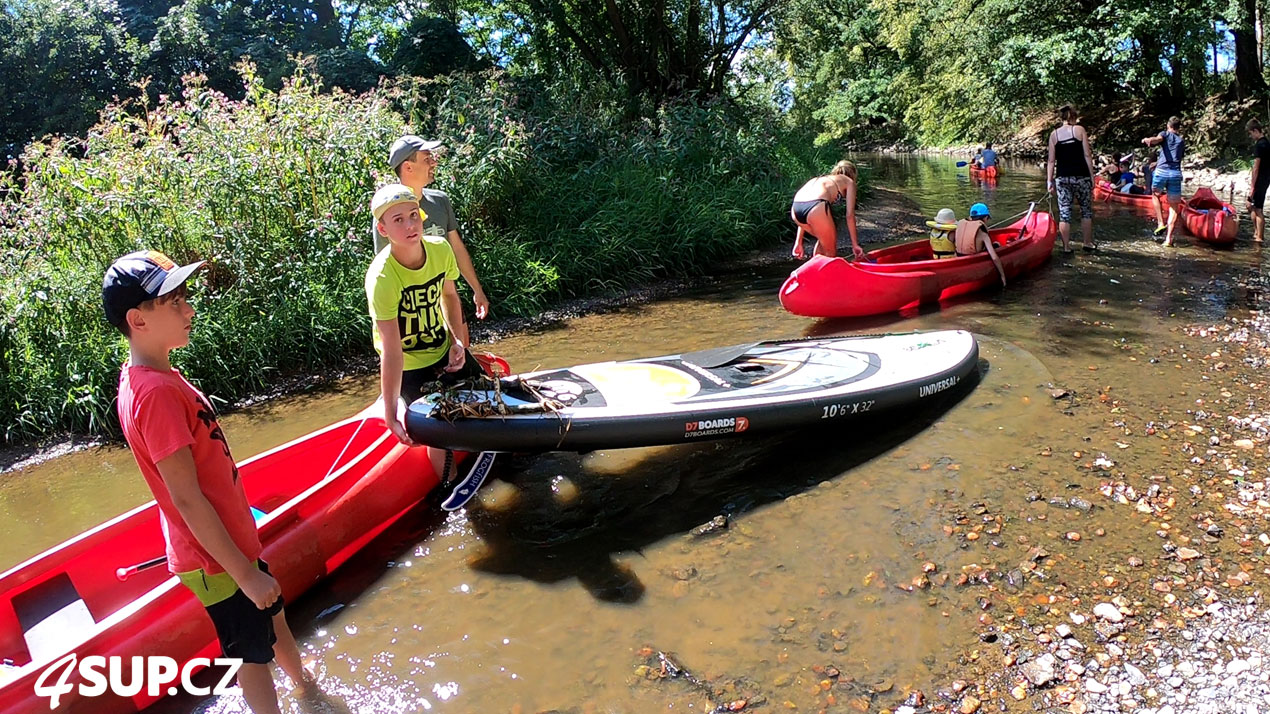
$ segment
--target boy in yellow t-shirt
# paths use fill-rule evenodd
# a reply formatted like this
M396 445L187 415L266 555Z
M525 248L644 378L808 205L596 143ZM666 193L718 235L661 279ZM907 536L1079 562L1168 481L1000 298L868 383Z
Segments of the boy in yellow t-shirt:
M390 242L373 260L367 272L365 285L370 315L374 324L373 341L381 357L381 391L386 425L402 443L412 444L399 415L399 398L408 404L424 395L435 384L483 374L480 365L456 336L454 327L462 323L461 303L455 284L459 272L453 251L444 237L423 236L423 216L413 190L401 184L390 184L378 190L370 203L378 231ZM440 465L444 452L435 449L434 465Z

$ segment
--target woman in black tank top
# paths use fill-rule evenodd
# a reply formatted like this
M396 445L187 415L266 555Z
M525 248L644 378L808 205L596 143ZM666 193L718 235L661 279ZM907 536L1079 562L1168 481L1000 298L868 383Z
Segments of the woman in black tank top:
M1071 253L1070 240L1070 225L1072 202L1079 203L1081 208L1081 227L1084 251L1092 253L1097 250L1092 238L1093 158L1088 138L1083 128L1077 124L1078 115L1074 107L1066 105L1059 110L1061 125L1050 134L1048 143L1047 190L1057 193L1059 208L1059 225L1064 253Z

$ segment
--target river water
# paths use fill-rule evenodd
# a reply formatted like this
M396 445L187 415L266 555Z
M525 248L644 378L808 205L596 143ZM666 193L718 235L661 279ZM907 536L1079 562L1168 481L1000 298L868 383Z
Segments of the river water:
M1189 368L1196 345L1179 328L1245 314L1255 298L1240 280L1261 263L1245 228L1235 251L1214 251L1183 236L1180 248L1166 251L1148 238L1152 224L1126 206L1097 205L1094 231L1102 252L1061 256L1011 286L916 314L863 321L812 321L784 313L775 292L793 264L737 272L676 298L580 318L487 345L522 370L679 352L769 338L920 329L968 328L980 338L983 378L959 401L937 411L894 414L876 424L793 434L777 439L509 459L468 510L447 516L421 506L330 579L288 608L293 628L321 675L328 702L287 705L290 711L415 712L610 712L705 711L741 698L762 711L881 711L915 689L931 692L975 658L994 620L1054 601L1055 579L1092 580L1156 540L1153 525L1098 506L1097 457L1116 462L1116 469L1145 474L1174 468L1167 449L1148 442L1096 404L1111 400L1141 418L1163 413L1180 418L1210 386L1205 371ZM7 567L149 498L127 450L110 448L74 454L0 479L0 517L11 536L0 543L0 567ZM1002 220L1044 192L1037 166L1011 163L995 186L972 182L947 158L855 156L873 181L905 191L930 216L946 205L962 216L971 202L985 201ZM240 459L357 411L376 395L376 380L360 379L231 414L221 422ZM169 699L158 712L240 711L241 699ZM1003 574L1041 543L1050 552L1049 572ZM665 652L716 692L661 673L657 652ZM703 537L689 531L723 513L730 527Z

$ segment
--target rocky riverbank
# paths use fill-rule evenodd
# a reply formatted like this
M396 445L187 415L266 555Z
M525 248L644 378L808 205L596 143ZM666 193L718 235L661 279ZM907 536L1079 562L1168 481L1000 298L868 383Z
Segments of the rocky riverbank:
M1161 372L1197 371L1204 388L1180 394L1194 405L1180 413L1138 402L1132 385L1097 385L1096 379L1078 388L1055 387L1050 395L1065 409L1104 411L1104 431L1085 436L1083 447L1047 446L1038 454L1047 460L1068 460L1073 482L1096 481L1097 499L1031 492L1026 499L1047 507L1030 513L1043 520L1048 509L1076 509L1089 515L1089 530L1053 530L1048 542L1015 541L1020 558L1014 565L990 566L959 575L957 581L984 588L979 645L949 670L950 684L930 695L915 692L881 712L1049 711L1152 714L1260 712L1270 710L1270 620L1263 593L1270 566L1270 412L1262 371L1270 361L1270 321L1260 311L1248 318L1193 325L1179 331L1177 346L1142 356L1126 345L1124 359L1145 361ZM1082 555L1079 543L1131 525L1147 530L1153 539L1111 561ZM1139 471L1132 462L1121 464L1115 452L1145 444L1165 457L1168 466ZM1262 281L1259 274L1241 277L1254 291ZM993 514L982 505L976 511L991 523Z

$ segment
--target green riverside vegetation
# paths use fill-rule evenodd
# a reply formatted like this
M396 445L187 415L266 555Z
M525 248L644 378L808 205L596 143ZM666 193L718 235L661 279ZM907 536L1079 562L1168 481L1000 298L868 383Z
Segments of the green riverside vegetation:
M236 101L191 79L181 96L109 106L85 139L31 143L22 158L25 173L9 180L0 207L0 306L6 318L0 322L0 421L6 441L24 440L55 431L112 433L115 384L127 343L101 316L100 278L113 257L144 247L162 250L179 262L205 258L212 262L195 287L196 333L189 347L177 353L177 365L212 396L230 402L265 390L292 375L321 373L372 353L362 282L371 256L369 198L376 186L393 179L386 165L386 147L407 128L446 141L437 186L451 193L470 252L497 314L531 315L552 301L699 271L703 265L788 236L788 196L809 176L828 169L837 156L783 127L772 112L757 112L730 100L689 98L663 103L637 122L628 121L625 98L606 84L514 78L497 70L394 83L361 95L327 92L301 71L274 92L244 64L245 97Z
M18 442L68 432L107 434L114 430L113 397L124 343L100 317L98 286L103 269L116 255L144 246L212 262L197 291L198 333L180 364L213 398L230 402L274 389L294 375L322 374L370 355L361 276L370 257L368 196L388 179L385 147L406 130L446 141L437 187L449 191L496 316L531 315L554 301L701 271L703 265L789 235L788 200L801 182L841 159L843 146L933 146L1011 140L1016 148L1040 147L1058 104L1080 105L1099 151L1134 149L1171 114L1181 114L1194 155L1227 160L1248 154L1243 122L1270 109L1265 71L1267 0L1179 0L1165 8L1148 0L1090 4L1011 0L605 0L76 0L0 1L0 208L0 442Z

